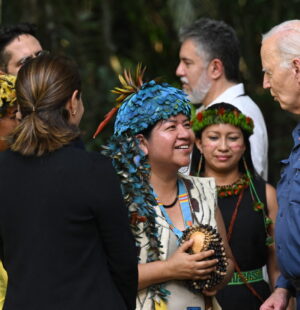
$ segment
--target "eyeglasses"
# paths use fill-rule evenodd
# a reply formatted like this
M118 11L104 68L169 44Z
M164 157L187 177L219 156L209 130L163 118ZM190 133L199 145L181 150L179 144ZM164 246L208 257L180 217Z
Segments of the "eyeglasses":
M38 51L34 56L31 55L27 57L22 58L19 62L19 65L22 66L26 64L26 63L32 59L40 56L49 54L49 51L45 50L40 50L42 51Z

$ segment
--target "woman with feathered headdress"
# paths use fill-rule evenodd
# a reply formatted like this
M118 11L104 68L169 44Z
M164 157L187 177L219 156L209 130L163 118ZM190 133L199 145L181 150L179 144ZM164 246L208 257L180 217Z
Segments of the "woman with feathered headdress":
M210 178L184 177L178 174L178 169L189 164L194 138L190 122L190 106L184 92L165 83L158 83L153 80L147 83L142 82L142 72L138 66L135 81L125 70L124 77L120 76L122 87L114 89L119 96L115 107L101 124L95 135L101 131L110 118L117 112L113 135L108 145L104 147L104 153L112 158L114 166L121 179L123 194L129 210L133 232L139 251L139 291L137 301L137 309L185 309L189 307L205 307L204 294L211 295L229 280L232 270L232 263L225 236L224 247L220 237L224 237L224 227L216 203L214 179Z

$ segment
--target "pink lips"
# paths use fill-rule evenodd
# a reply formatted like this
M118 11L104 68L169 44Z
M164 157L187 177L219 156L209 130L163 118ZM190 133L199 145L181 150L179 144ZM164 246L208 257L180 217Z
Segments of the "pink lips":
M226 161L231 157L229 156L216 156L217 160L222 161Z

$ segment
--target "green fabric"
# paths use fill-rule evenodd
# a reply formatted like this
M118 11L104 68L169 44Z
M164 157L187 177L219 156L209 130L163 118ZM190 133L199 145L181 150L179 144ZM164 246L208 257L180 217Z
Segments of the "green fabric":
M248 271L246 271L242 272L243 276L246 278L248 283L252 283L260 281L264 280L263 279L263 273L262 268L257 269ZM239 285L244 284L244 283L237 272L234 272L233 276L228 285Z

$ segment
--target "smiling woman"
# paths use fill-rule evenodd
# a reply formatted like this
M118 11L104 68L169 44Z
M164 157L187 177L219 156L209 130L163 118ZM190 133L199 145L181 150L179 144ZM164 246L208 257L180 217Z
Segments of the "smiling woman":
M248 310L257 310L270 293L270 288L273 289L275 281L279 273L276 265L274 244L272 239L274 223L277 211L277 205L275 189L264 181L255 173L251 159L249 138L253 131L253 121L229 103L216 104L193 116L193 128L196 134L196 145L201 153L200 160L194 155L192 167L192 174L215 178L217 186L218 198L218 203L224 219L227 233L227 237L235 259L235 273L228 285L217 294L217 298L223 310L241 309ZM261 268L267 264L270 286L263 280Z
M135 80L125 71L124 77L119 77L123 87L115 90L120 96L117 100L117 104L108 117L118 110L114 130L114 134L105 150L105 154L111 157L115 168L121 178L123 193L131 218L132 228L139 250L139 291L137 301L137 309L165 309L174 310L195 307L206 308L212 300L203 296L212 294L229 280L232 270L232 263L226 239L224 226L215 202L215 185L213 179L182 176L178 173L178 169L189 164L194 140L194 134L191 128L189 103L184 92L165 83L160 84L154 81L143 83L141 73L138 69ZM221 239L217 239L218 231L224 240L225 254ZM99 125L100 131L107 121L107 119ZM199 245L195 238L201 241ZM218 240L214 245L212 240Z
M171 165L176 171L181 167L188 165L190 161L190 153L191 153L194 141L194 134L192 130L189 118L183 114L179 114L171 117L169 119L160 121L154 126L149 137L145 138L142 134L137 135L140 141L140 147L148 157L151 164L152 172L156 167L159 169L170 169Z

